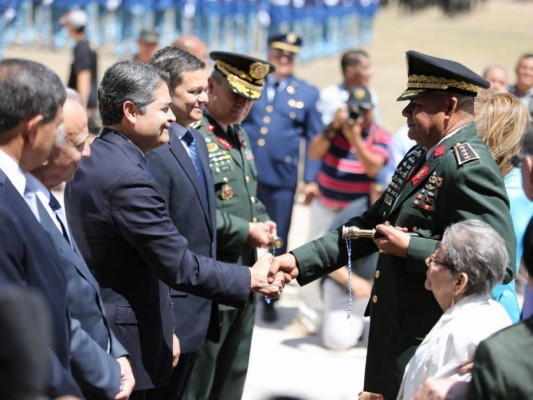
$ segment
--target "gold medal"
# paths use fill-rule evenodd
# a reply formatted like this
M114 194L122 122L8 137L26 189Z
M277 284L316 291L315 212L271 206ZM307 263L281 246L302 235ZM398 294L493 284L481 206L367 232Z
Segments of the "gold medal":
M207 143L207 146L208 152L213 153L211 152L216 152L218 148L218 145L215 143Z
M228 184L225 184L221 186L220 196L222 200L228 200L232 198L234 194L233 188Z

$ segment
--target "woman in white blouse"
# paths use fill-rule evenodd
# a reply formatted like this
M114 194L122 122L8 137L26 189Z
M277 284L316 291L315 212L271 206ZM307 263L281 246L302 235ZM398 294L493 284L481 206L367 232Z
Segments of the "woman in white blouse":
M502 306L491 299L491 289L503 280L505 268L508 262L508 257L504 242L498 233L486 223L475 220L465 220L448 227L438 250L426 260L427 270L426 289L431 290L444 313L437 323L425 338L406 367L398 398L409 400L413 398L419 386L428 378L448 378L459 381L469 381L471 377L470 372L461 373L461 367L472 362L475 350L480 341L497 331L511 324L511 320Z

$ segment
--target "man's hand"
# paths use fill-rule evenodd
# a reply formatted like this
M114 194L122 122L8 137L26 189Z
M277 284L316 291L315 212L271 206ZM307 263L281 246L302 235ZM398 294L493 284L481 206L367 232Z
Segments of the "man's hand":
M269 252L260 258L250 269L251 275L251 290L271 298L278 297L282 292L285 285L285 277L283 273L272 274L272 280L267 280L267 273L270 278L269 269L274 258Z
M442 378L436 379L428 378L419 387L415 395L414 400L456 400L465 398L469 382L457 381L447 378Z
M270 268L268 272L268 282L274 282L275 278L279 273L283 273L285 283L289 283L298 276L299 272L294 255L290 253L288 253L275 257L271 263Z
M173 335L172 362L172 367L174 368L177 366L181 352L179 339L178 338L174 333Z
M121 371L121 384L119 393L116 395L115 400L127 400L131 394L133 390L135 385L135 381L129 360L127 357L123 356L118 358L117 361L119 363Z
M363 391L358 394L358 400L382 400L384 399L383 395L370 392Z
M407 251L411 237L407 234L403 228L397 228L390 225L382 224L378 224L375 229L384 236L373 240L379 248L380 253L384 253L393 255L404 258L407 256Z
M272 225L270 223L256 222L249 222L249 234L247 239L247 243L251 246L256 248L266 246L268 246L270 242Z
M303 200L303 204L306 205L310 205L313 200L318 196L319 192L319 190L318 183L314 182L309 182L304 185L304 186L302 190Z

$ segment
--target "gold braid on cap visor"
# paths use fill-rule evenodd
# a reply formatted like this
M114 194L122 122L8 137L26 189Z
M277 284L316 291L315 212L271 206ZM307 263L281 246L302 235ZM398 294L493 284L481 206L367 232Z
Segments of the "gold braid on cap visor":
M271 45L272 48L284 51L288 51L293 53L297 53L300 51L300 47L298 46L282 42L272 42Z
M446 90L451 87L452 88L463 90L475 93L477 94L481 88L477 85L461 81L447 78L431 76L421 75L410 75L408 78L408 89L427 89Z
M258 80L259 85L254 85L244 79L251 77L239 69L238 69L220 60L215 60L215 67L226 76L226 78L231 85L240 93L245 95L253 99L259 99L261 96L264 80Z

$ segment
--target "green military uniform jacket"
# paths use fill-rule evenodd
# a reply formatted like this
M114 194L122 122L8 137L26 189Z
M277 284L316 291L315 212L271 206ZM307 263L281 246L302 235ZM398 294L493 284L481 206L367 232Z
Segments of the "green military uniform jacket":
M507 328L493 335L479 344L474 357L474 368L471 382L469 388L467 399L482 400L499 399L503 400L512 399L533 399L533 318Z
M442 314L441 310L432 293L424 288L426 267L425 260L437 247L446 227L455 222L472 218L487 222L499 232L506 242L511 261L515 256L516 241L509 211L509 203L501 176L495 163L472 123L464 127L443 141L426 156L424 149L418 146L411 149L396 169L390 185L380 199L363 215L351 219L346 225L367 229L373 228L378 224L388 221L393 225L407 228L411 232L417 232L420 236L411 238L406 259L382 253L379 257L369 308L371 320L365 375L365 390L383 394L386 399L396 398L405 365L423 339ZM340 228L312 242L293 251L299 267L298 283L305 284L316 279L347 263L346 244ZM369 239L352 240L352 259L358 259L378 250L375 243ZM514 271L510 263L507 269L508 278L513 277Z
M217 260L251 266L256 260L256 249L247 244L250 222L262 222L270 219L263 204L258 200L256 192L257 180L257 174L252 150L248 136L242 127L238 125L233 125L233 131L229 136L210 115L204 115L200 123L193 126L205 137L209 158L209 165L213 175L215 188L217 232Z

